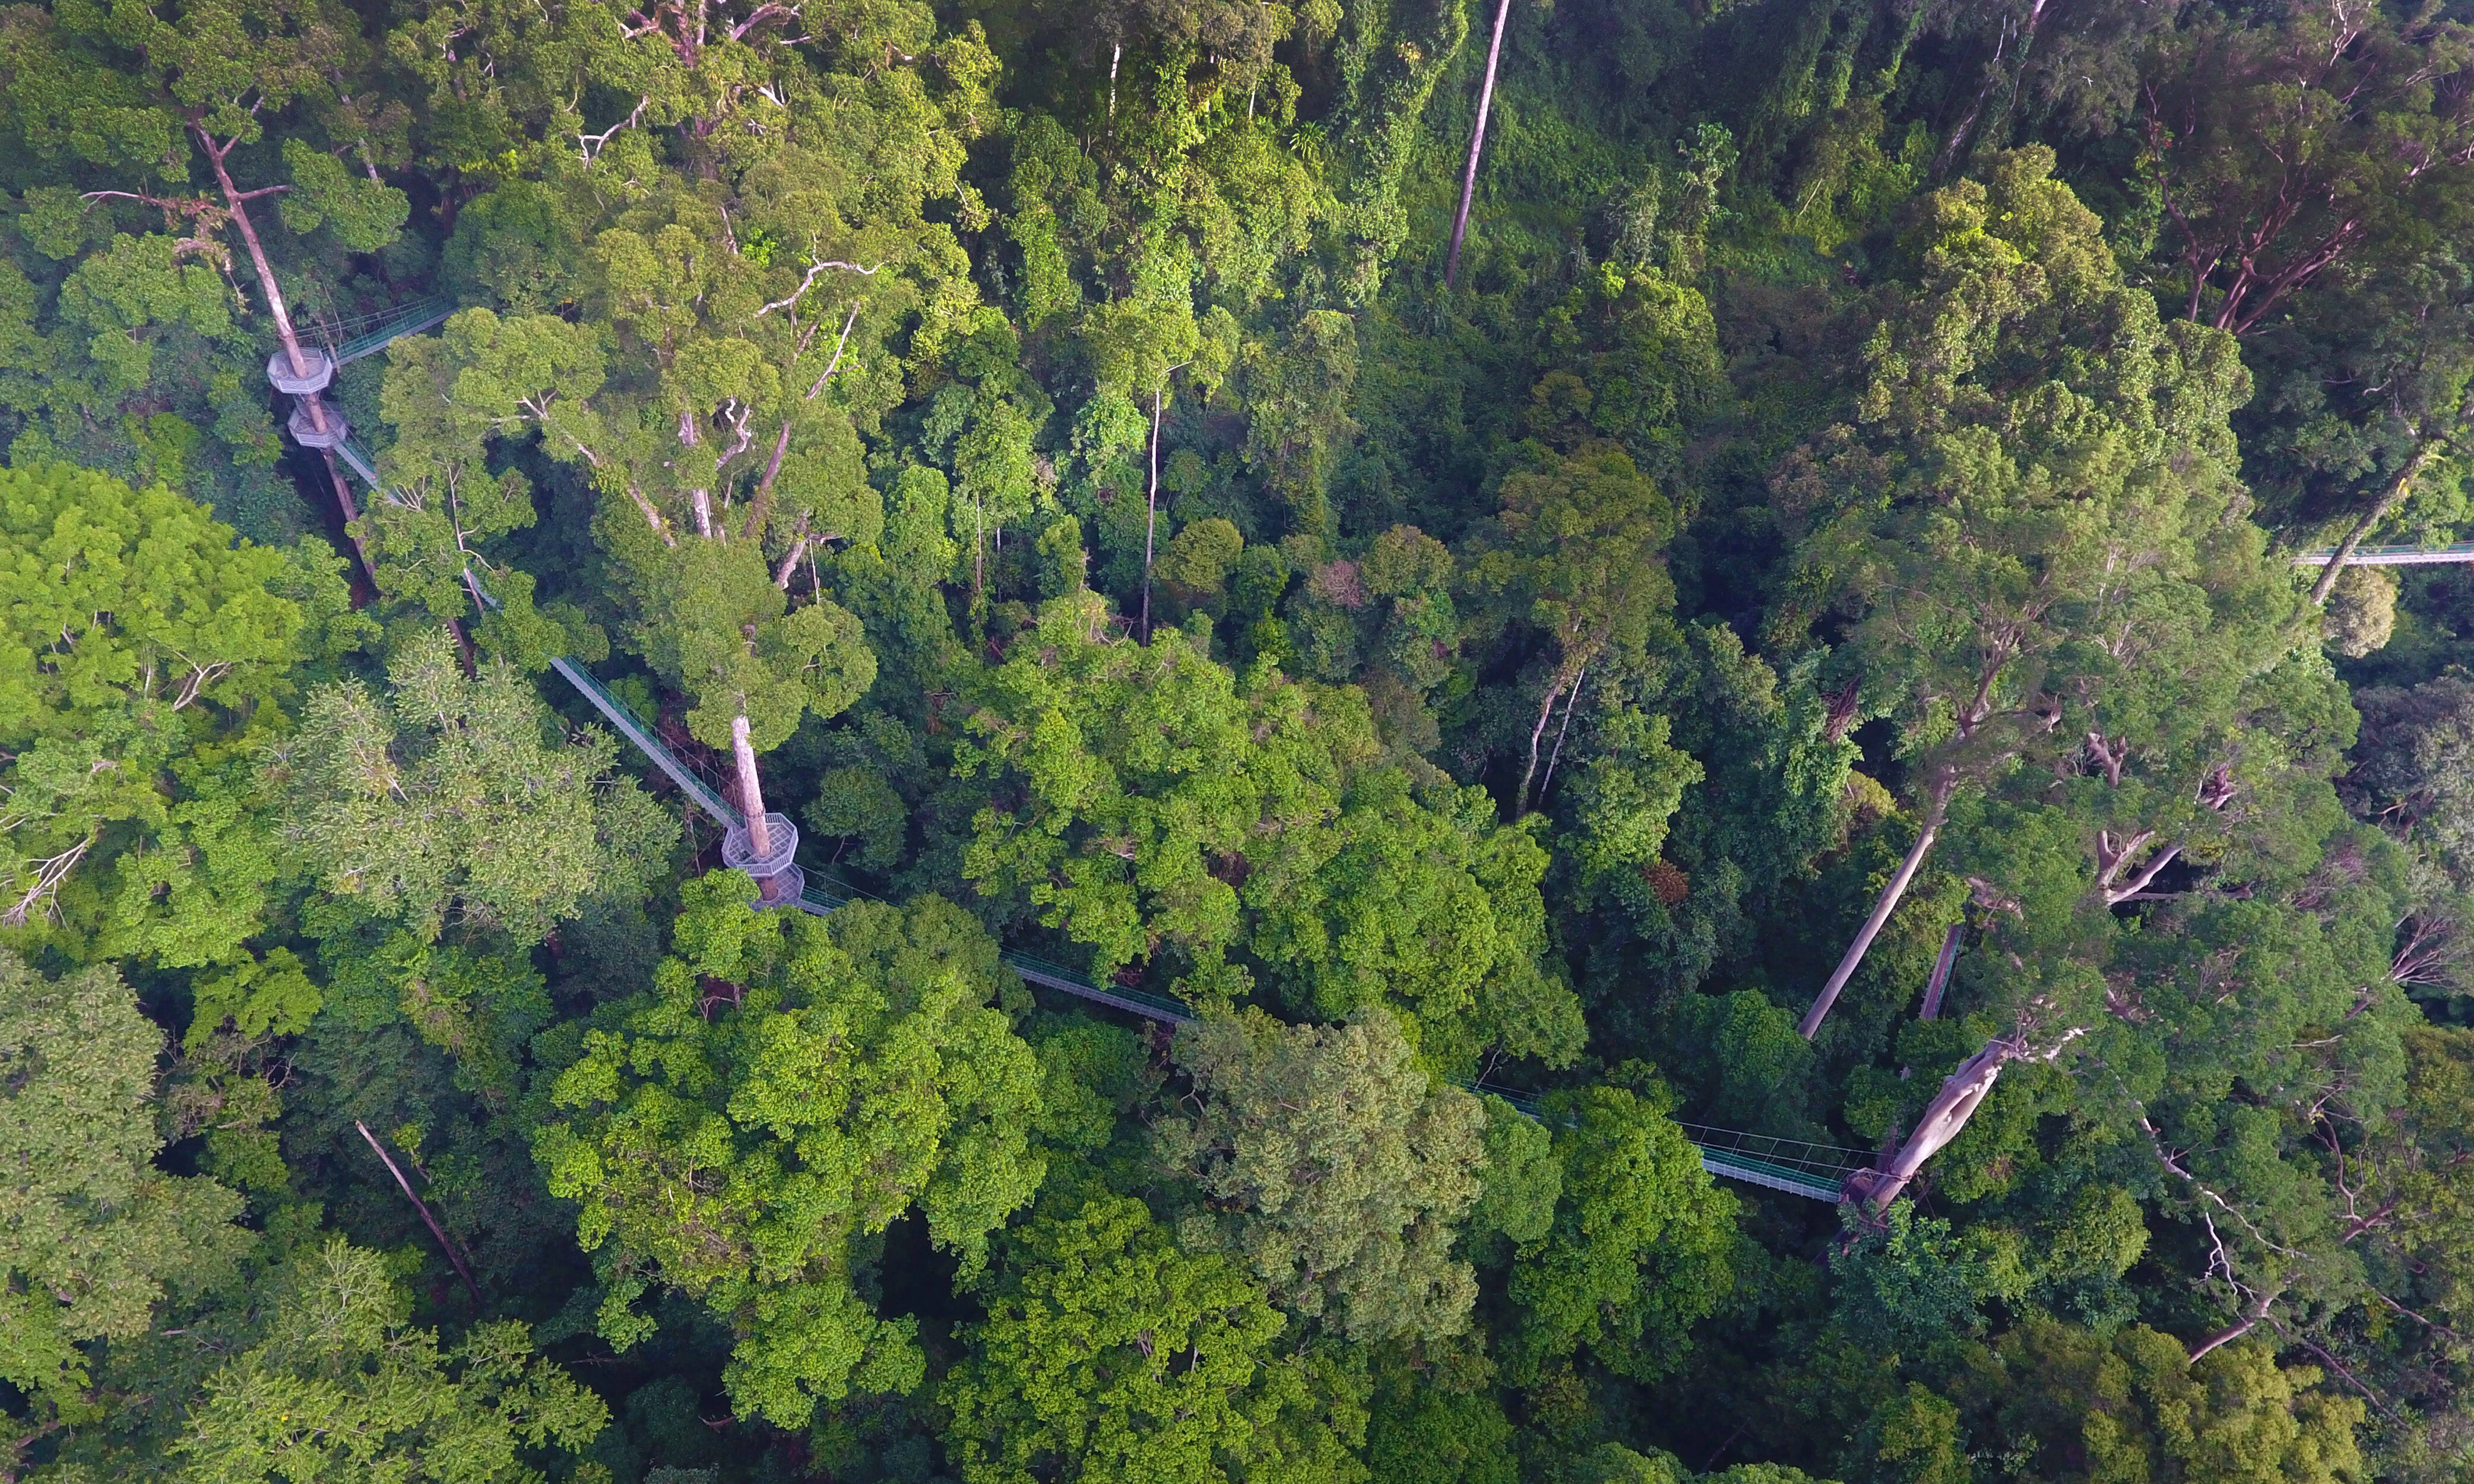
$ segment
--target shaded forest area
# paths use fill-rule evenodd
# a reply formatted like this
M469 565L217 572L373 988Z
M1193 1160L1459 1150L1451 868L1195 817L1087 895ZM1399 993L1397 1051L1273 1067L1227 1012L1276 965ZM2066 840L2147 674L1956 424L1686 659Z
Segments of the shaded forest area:
M0 1484L2441 1484L2474 1466L2474 572L2357 559L2468 535L2474 397L2474 10L2459 0L53 0L0 9ZM1880 1156L1837 1204L1708 1174L1703 1127ZM1128 1014L1023 978L1004 952L1193 1019ZM681 774L604 724L631 709Z

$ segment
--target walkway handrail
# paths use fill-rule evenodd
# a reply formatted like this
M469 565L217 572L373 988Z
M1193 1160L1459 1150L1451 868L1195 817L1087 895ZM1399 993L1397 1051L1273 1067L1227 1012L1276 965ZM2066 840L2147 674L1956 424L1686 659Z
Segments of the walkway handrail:
M656 738L648 724L569 656L553 657L550 665L619 732L672 780L686 795L726 828L740 828L744 822L740 812L702 780Z
M2388 566L2474 562L2474 542L2439 546L2401 545L2358 547L2346 560L2347 566ZM2336 547L2298 551L2292 559L2295 566L2325 566L2336 557Z
M423 331L442 323L455 312L458 306L452 300L443 298L418 302L399 311L388 311L393 315L374 328L346 340L331 349L334 361L338 366L382 351L395 340Z

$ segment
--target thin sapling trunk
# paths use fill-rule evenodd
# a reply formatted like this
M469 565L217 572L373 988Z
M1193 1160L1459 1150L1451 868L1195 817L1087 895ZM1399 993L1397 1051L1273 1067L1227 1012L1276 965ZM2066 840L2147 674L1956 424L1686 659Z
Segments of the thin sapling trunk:
M1531 783L1537 772L1540 749L1545 725L1552 715L1555 703L1564 693L1565 683L1559 674L1550 685L1540 706L1530 739L1526 764L1516 793L1516 819L1526 815Z
M462 1258L427 1206L413 1190L399 1167L364 1123L356 1120L355 1127L388 1169L402 1192L415 1208L466 1285L478 1310L486 1306L475 1282Z

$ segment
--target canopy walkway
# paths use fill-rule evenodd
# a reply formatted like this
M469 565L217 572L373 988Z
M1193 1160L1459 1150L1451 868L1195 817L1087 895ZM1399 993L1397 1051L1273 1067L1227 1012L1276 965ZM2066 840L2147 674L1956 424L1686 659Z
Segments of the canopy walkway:
M441 324L459 307L451 299L435 298L382 311L323 325L334 363L339 366L382 351L395 340L423 331Z
M2474 543L2458 543L2444 546L2359 546L2347 559L2348 566L2388 566L2474 562ZM2296 566L2325 566L2335 557L2336 547L2301 551L2292 558Z
M1870 1161L1861 1152L1690 1124L1681 1124L1710 1174L1835 1204L1845 1175ZM671 781L689 800L728 830L745 825L740 812L662 742L655 728L570 656L553 658L551 667L618 733ZM1027 982L1170 1026L1191 1023L1198 1018L1190 1006L1115 983L1104 985L1061 965L1007 948L999 957ZM338 363L382 349L394 340L442 322L454 306L442 301L403 310L334 351ZM795 904L810 914L828 915L862 894L819 873L811 876ZM384 489L371 459L346 438L333 450L376 495ZM1535 1096L1476 1083L1469 1089L1503 1098L1527 1117L1543 1117Z

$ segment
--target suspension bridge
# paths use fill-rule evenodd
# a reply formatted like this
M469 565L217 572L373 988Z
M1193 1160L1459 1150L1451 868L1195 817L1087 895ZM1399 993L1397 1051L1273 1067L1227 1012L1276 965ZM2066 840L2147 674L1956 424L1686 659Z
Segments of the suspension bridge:
M1789 1195L1836 1204L1848 1176L1873 1162L1869 1152L1689 1123L1680 1124L1708 1173ZM618 734L681 791L681 794L726 830L744 830L743 814L661 739L656 729L570 656L553 658L550 666ZM1198 1019L1191 1006L1123 985L1098 983L1088 976L1014 949L1002 949L999 958L1028 983L1165 1025L1181 1025ZM382 351L396 340L440 325L456 306L439 299L363 318L368 328L330 351L337 365ZM813 915L826 915L866 894L822 871L808 873L794 905ZM384 498L384 488L371 457L345 435L332 450L375 496ZM1498 1097L1532 1120L1551 1121L1552 1113L1532 1094L1477 1083L1461 1084L1478 1094ZM475 581L472 588L477 598L489 600Z
M2474 562L2474 542L2435 546L2397 545L2358 547L2346 560L2348 566L2397 566ZM2297 552L2293 559L2295 566L2325 566L2335 557L2336 547Z

